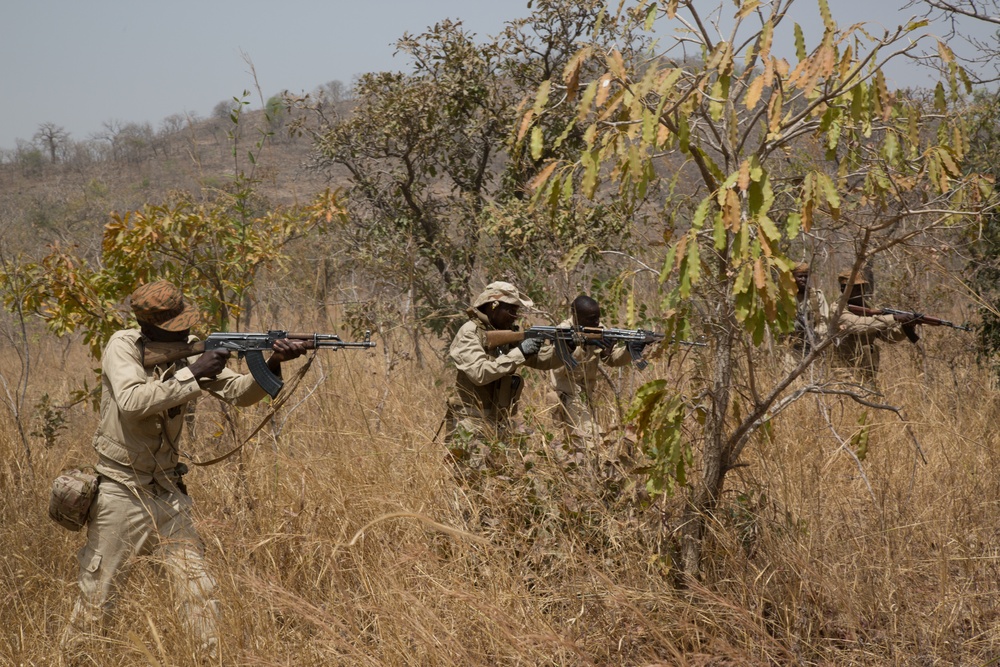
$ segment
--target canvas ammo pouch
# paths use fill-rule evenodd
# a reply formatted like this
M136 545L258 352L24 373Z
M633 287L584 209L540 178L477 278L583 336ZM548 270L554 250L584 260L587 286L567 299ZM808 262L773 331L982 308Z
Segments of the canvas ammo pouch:
M79 531L87 522L91 505L98 491L99 479L92 468L64 470L54 481L51 491L48 513L50 517L62 526L72 531Z

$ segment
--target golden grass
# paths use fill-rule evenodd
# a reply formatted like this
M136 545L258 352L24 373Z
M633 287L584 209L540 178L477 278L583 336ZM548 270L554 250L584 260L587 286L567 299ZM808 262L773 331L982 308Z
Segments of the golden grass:
M511 452L508 474L463 485L456 480L434 438L449 377L431 357L429 370L403 361L387 377L382 353L327 353L308 374L292 400L241 455L215 466L193 470L188 479L223 611L222 665L982 665L997 656L1000 548L995 403L987 376L965 355L948 361L911 357L906 343L884 350L886 400L906 408L927 463L891 413L874 413L869 451L860 468L834 437L819 408L823 401L840 436L850 437L860 409L833 397L806 397L776 421L772 438L757 437L746 453L746 466L731 473L705 549L706 580L683 591L673 587L671 533L680 517L678 498L643 507L631 488L609 495L591 470L568 471L544 457L544 381L534 373L526 399L528 472L520 452ZM76 551L84 541L46 518L48 486L61 467L93 461L89 443L97 416L80 406L54 449L33 438L33 474L29 473L11 418L0 418L0 588L0 665L58 665L57 639L75 596ZM119 607L118 622L95 646L96 665L193 665L193 646L180 627L152 560L138 563ZM233 445L214 398L200 404L196 438L186 445L205 458ZM65 373L37 373L31 392L62 396L89 365L82 351L69 355ZM637 381L675 372L659 361L638 379L627 370L621 378L626 399ZM258 407L237 419L238 431L246 434L265 409ZM942 352L947 336L926 334L925 350ZM54 346L35 368L60 366Z

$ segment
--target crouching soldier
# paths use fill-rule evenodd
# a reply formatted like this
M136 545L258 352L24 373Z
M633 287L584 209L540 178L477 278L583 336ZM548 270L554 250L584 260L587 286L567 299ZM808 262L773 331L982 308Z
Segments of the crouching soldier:
M456 371L455 382L448 395L445 422L445 440L454 459L475 470L490 465L491 446L499 446L510 434L512 417L516 412L524 384L518 369L525 366L546 371L561 364L551 345L542 346L540 339L528 338L516 345L505 345L490 349L487 345L486 332L493 330L513 331L521 308L531 308L535 304L508 282L493 282L477 297L467 312L469 319L458 331L449 349L449 359Z

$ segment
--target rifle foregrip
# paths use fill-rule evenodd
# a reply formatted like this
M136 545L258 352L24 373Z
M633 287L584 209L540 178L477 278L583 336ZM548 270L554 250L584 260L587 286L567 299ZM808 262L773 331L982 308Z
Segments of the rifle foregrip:
M254 350L246 353L245 356L248 368L257 383L273 398L276 396L283 386L283 380L272 373L263 357L263 352L259 350Z

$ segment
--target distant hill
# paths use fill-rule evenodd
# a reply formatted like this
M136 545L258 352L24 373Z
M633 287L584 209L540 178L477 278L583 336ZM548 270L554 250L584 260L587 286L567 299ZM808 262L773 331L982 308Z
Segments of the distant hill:
M324 175L306 168L312 144L308 136L290 136L285 123L275 128L260 151L255 145L262 139L265 119L262 111L243 112L238 128L226 117L190 121L179 117L156 132L147 124L108 124L102 137L76 142L66 138L50 146L26 145L0 155L0 223L4 232L4 246L7 251L35 252L52 242L80 244L85 254L88 247L100 241L100 231L112 211L124 211L167 200L171 192L184 191L196 194L226 185L238 169L260 180L259 192L274 206L305 202L330 185ZM247 155L252 150L257 157L255 166Z

